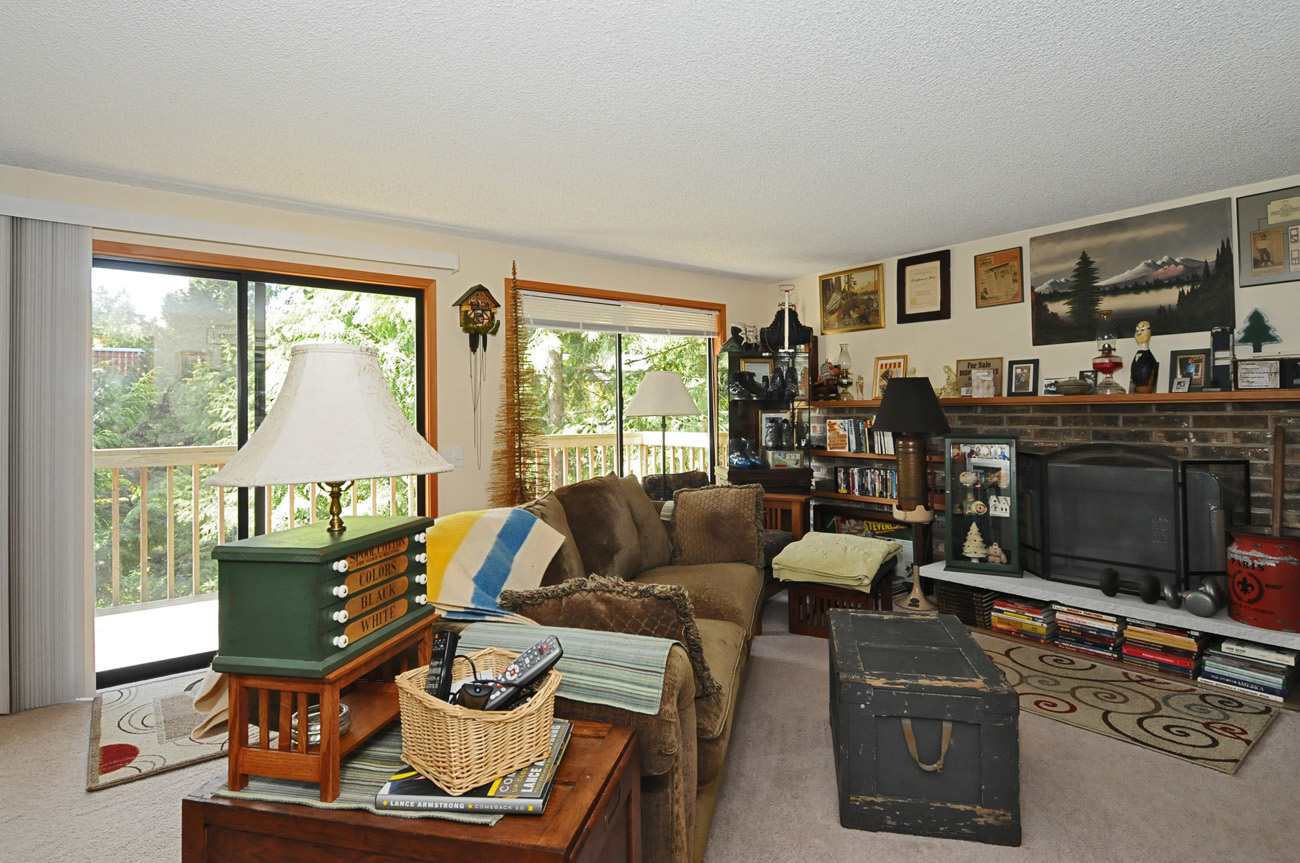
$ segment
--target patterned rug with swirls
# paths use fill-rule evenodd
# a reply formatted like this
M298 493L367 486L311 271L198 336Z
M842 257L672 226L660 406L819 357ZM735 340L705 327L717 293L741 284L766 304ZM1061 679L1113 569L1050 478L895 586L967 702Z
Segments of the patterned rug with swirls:
M1083 656L1040 649L1036 646L974 632L976 640L1002 670L1019 695L1021 709L1233 775L1277 715L1278 709L1261 701L1198 687L1192 683L1151 677L1125 668L1097 663Z

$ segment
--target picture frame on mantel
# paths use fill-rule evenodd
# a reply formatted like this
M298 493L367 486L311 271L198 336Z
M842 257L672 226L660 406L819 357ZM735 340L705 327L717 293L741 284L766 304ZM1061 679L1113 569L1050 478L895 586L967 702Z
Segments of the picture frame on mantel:
M1038 392L1039 366L1039 359L1026 359L1008 361L1006 395L1010 397L1025 396L1037 396Z
M897 265L897 323L901 324L919 322L945 320L951 318L951 287L950 250L942 250L898 259Z
M884 264L875 264L854 269L819 276L819 293L821 316L821 330L823 334L831 334L885 328Z

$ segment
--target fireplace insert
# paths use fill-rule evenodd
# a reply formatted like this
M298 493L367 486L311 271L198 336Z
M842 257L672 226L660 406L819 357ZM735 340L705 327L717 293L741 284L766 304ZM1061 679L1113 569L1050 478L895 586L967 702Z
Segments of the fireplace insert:
M1195 459L1175 457L1124 444L1087 444L1044 453L1022 450L1018 453L1021 560L1023 568L1047 579L1098 587L1104 570L1116 570L1121 592L1137 593L1140 580L1148 573L1182 591L1197 587L1203 578L1226 573L1226 552L1230 528L1250 524L1249 460L1242 459Z

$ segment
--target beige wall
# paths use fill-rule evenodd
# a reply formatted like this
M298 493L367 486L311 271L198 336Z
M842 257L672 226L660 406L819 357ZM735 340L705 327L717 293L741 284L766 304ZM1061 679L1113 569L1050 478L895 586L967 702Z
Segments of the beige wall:
M875 357L907 355L917 375L930 377L937 386L945 382L944 366L965 358L1002 357L1004 361L1039 358L1041 377L1071 376L1088 367L1096 351L1092 342L1035 347L1032 343L1029 302L976 310L973 259L978 254L1019 246L1023 247L1026 287L1030 270L1029 239L1033 236L1224 197L1232 198L1234 254L1237 250L1235 198L1300 185L1300 175L1115 212L945 247L951 250L951 318L946 321L896 325L896 258L885 259L886 328L876 330L818 336L820 357L837 355L841 343L847 344L856 369L870 380ZM1261 354L1300 355L1300 284L1292 282L1236 289L1236 326L1238 333L1251 309L1262 309L1281 338L1283 343L1265 346ZM1168 391L1167 364L1170 350L1209 348L1209 332L1168 335L1155 332L1150 349L1161 362L1159 392ZM811 274L787 281L794 284L802 319L819 331L818 274ZM1120 354L1129 363L1137 347L1128 337ZM1128 368L1116 373L1116 380L1128 387ZM778 285L771 285L769 295L778 299L781 293ZM878 260L862 260L861 265L875 264ZM909 255L933 250L917 250Z
M98 237L340 267L428 277L437 281L438 449L463 446L466 466L439 477L441 513L485 507L494 422L499 402L501 341L494 337L488 351L487 379L482 398L482 470L477 467L469 384L468 338L460 331L451 305L468 287L484 283L499 299L514 260L521 279L651 295L685 297L727 304L728 320L770 320L775 308L763 284L521 247L357 220L309 214L0 166L0 210L25 210L13 214L92 223ZM408 262L430 257L432 251L459 263L457 272ZM406 262L397 265L331 255L323 250ZM194 242L195 235L220 237L220 242Z

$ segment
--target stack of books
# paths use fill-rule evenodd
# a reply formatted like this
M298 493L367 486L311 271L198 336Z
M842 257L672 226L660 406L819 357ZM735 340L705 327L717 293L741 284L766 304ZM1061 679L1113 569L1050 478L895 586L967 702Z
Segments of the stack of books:
M987 630L991 628L991 614L994 602L1000 595L997 591L981 589L955 583L939 581L935 583L935 599L938 612L955 615L964 625Z
M1124 642L1121 649L1125 663L1191 679L1196 675L1201 652L1209 642L1209 636L1202 632L1137 620L1129 620L1123 632Z
M1052 643L1057 633L1057 624L1055 618L1055 610L1047 603L1025 598L1000 597L994 600L991 616L991 631L1004 633L1040 643Z
M1207 648L1203 654L1202 669L1196 680L1273 701L1284 701L1296 682L1298 670L1296 650L1225 638Z
M1052 603L1057 625L1056 646L1093 657L1114 660L1120 660L1125 621L1123 617L1075 607L1060 603Z
M458 796L450 795L431 780L403 763L376 794L375 804L378 809L400 809L420 811L469 811L481 813L529 814L538 815L543 814L559 765L572 733L572 722L555 718L551 733L551 748L547 756L533 763Z

